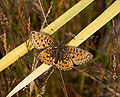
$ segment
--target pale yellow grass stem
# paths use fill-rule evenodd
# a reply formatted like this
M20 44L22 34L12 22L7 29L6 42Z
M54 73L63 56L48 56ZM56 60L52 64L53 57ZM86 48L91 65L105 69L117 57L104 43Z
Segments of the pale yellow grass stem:
M120 0L117 0L107 9L95 20L84 29L71 41L70 41L68 45L77 46L81 44L83 42L93 34L99 29L103 26L114 17L120 12ZM7 96L8 97L12 96L13 95L21 89L27 85L36 78L42 74L51 67L52 66L50 66L43 64L39 67L28 76L13 89ZM53 31L55 31L60 28L56 27L52 27ZM51 27L48 26L49 30L45 30L45 32L47 31L48 33L51 28ZM51 33L52 35L52 30Z

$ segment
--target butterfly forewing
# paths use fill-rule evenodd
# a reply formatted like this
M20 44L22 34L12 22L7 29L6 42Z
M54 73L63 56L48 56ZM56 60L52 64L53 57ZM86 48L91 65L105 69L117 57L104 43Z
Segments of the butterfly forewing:
M56 45L55 44L55 42L52 38L45 35L41 33L34 31L33 30L30 34L30 39L34 47L38 49L46 48L47 47Z
M93 58L93 55L90 53L84 50L79 48L73 47L69 46L71 47L67 46L65 47L64 47L67 53L69 53L70 56L74 64L77 65L82 64L88 61Z

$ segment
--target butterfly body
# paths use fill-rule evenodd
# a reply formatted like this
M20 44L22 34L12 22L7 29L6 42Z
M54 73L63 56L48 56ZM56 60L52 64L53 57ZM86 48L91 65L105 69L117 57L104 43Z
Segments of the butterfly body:
M55 43L55 42L52 38L40 33L33 31L32 31L30 35L30 39L32 43L35 48L40 49L45 48L41 53L40 51L39 58L42 62L43 62L48 65L56 65L58 69L60 69L66 71L71 70L74 66L75 65L73 64L78 65L82 64L90 60L93 56L92 54L82 49L72 46L62 46L61 44L57 46L54 45L58 43Z
M54 63L57 64L58 62L58 60L60 56L61 52L59 52L63 49L61 47L57 47L56 50L56 55Z

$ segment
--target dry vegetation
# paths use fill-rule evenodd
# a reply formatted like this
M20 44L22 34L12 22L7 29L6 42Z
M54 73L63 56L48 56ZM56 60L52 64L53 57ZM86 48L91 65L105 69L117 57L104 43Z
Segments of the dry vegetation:
M92 53L95 57L90 62L76 67L77 68L67 72L63 72L59 71L56 67L52 67L41 76L34 81L15 95L15 97L61 97L65 96L66 97L115 97L120 96L120 32L120 15L118 15L108 23L83 43L80 47ZM42 29L52 22L67 10L77 3L80 0L41 0L41 7L39 0L0 0L0 59L16 47L25 41L29 38L29 32L33 30L38 31ZM4 97L22 80L36 68L42 63L37 59L37 56L40 51L34 49L18 60L6 69L0 73L0 97ZM113 1L111 0L95 0L92 4L85 9L61 28L52 36L55 40L59 42L64 41L65 44L69 41L83 29L92 21L102 13ZM45 19L46 14L47 18Z

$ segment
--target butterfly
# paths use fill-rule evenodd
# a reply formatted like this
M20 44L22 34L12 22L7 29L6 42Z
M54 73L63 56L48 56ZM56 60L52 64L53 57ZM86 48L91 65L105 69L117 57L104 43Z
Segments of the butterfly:
M48 65L53 65L57 66L58 69L66 71L71 70L74 66L75 65L79 65L84 63L88 61L93 58L93 55L90 53L82 49L72 46L67 46L57 45L57 44L54 40L54 39L41 33L35 31L31 31L29 37L31 41L33 46L37 49L43 49L38 56L41 61Z

